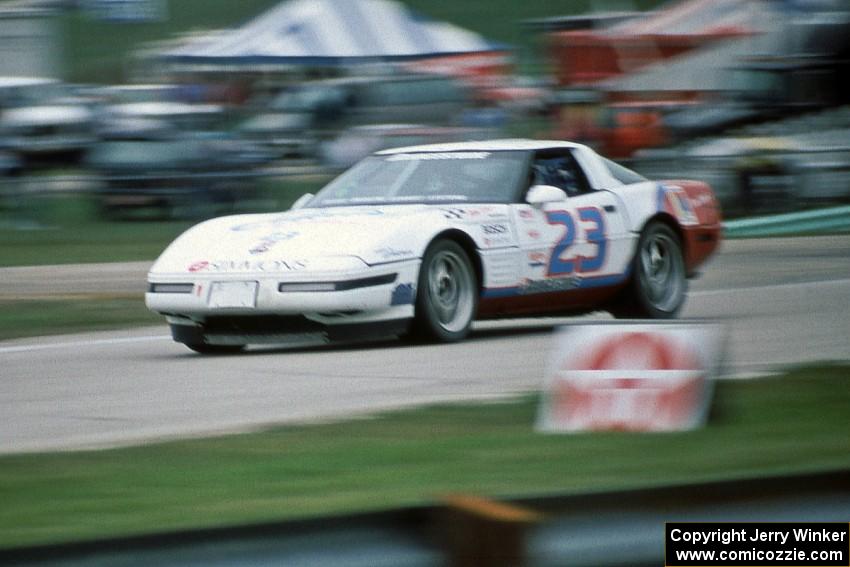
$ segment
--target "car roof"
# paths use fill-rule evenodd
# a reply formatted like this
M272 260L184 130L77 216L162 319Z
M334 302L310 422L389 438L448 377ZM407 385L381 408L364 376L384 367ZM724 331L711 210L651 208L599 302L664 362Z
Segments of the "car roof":
M519 139L502 139L498 140L474 141L467 142L432 144L388 149L374 153L376 155L389 155L401 153L426 152L484 151L527 150L531 151L561 148L585 148L582 144L564 141Z

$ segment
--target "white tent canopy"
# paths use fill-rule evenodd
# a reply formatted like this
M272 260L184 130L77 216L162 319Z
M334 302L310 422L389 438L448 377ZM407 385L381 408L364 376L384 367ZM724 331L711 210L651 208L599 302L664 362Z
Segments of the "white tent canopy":
M162 54L163 59L181 63L238 65L247 64L337 65L353 63L419 59L439 56L504 51L506 46L491 42L477 34L450 24L426 19L396 2L389 0L289 0L260 15L240 28L203 36Z

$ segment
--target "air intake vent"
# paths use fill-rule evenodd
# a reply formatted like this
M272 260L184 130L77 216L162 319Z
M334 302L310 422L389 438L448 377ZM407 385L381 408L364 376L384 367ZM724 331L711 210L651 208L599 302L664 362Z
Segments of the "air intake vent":
M281 292L314 292L345 291L355 289L389 284L394 282L399 277L397 273L358 279L333 282L302 282L280 283L278 290Z

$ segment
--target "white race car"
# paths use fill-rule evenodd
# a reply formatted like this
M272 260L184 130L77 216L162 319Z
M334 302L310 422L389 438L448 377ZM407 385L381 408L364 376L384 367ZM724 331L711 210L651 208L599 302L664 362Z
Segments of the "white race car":
M222 217L204 222L185 232L167 248L150 270L146 306L166 316L175 340L203 353L236 352L248 344L361 338L367 335L411 335L440 342L464 339L473 320L607 310L624 317L665 318L676 316L686 298L687 280L717 248L721 233L719 205L708 185L693 181L652 182L578 144L556 141L502 140L411 147L381 151L363 160L313 195L304 195L289 212Z

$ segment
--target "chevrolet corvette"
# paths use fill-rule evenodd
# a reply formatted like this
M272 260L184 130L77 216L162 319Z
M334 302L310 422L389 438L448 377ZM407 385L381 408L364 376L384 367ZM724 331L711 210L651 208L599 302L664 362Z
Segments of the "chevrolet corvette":
M457 341L466 337L474 320L608 311L620 318L674 318L685 302L688 282L718 247L721 236L720 206L708 184L687 180L651 181L579 144L558 141L498 140L409 147L380 151L362 160L313 195L305 195L287 212L220 217L200 223L177 238L154 263L148 276L147 307L165 316L175 340L202 354L236 352L251 344L360 339L367 336L410 336L433 341Z

